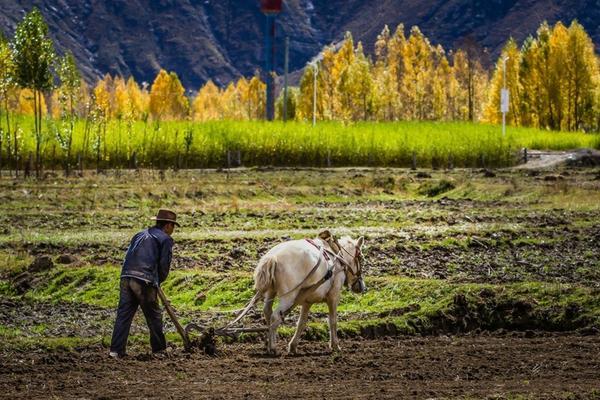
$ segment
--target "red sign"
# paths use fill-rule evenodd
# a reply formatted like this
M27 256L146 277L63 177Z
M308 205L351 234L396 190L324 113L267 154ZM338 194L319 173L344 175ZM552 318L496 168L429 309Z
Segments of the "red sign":
M282 8L282 0L260 0L261 10L261 12L266 13L280 13Z

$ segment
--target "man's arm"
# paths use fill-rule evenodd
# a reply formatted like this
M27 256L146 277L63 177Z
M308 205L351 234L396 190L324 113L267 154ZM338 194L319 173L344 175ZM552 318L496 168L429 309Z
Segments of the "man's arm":
M168 239L163 241L160 251L160 258L158 267L159 283L162 283L167 277L169 273L172 256L172 251L173 243L172 239Z

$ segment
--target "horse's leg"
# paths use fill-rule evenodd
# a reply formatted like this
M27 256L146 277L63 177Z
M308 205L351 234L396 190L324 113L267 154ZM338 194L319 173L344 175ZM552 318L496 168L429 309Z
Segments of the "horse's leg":
M295 333L288 346L288 353L295 354L297 349L297 345L301 335L303 333L308 317L308 313L312 304L307 303L303 303L302 306Z
M329 347L331 351L341 351L341 350L337 336L337 309L338 301L327 301L329 311L328 318L329 327L330 333L330 338Z
M274 300L275 294L271 292L266 292L264 296L263 314L265 319L265 321L268 325L270 321L272 313L272 308Z
M272 308L275 294L270 292L266 292L264 300L263 313L267 327L269 327L271 319L272 313ZM265 349L269 350L270 337L268 332L265 336Z
M269 328L269 340L267 352L271 354L276 354L276 350L277 330L279 326L283 321L286 314L294 305L294 301L297 293L292 293L280 299L279 304L275 311L271 316Z

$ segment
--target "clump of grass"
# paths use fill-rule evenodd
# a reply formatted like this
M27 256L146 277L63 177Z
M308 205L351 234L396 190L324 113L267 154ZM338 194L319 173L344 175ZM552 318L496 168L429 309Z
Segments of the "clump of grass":
M0 296L7 297L13 296L17 295L15 290L10 282L11 281L4 280L0 280Z
M418 193L425 196L430 197L435 197L439 195L455 189L455 184L451 181L446 179L442 179L436 182L429 182L425 183L418 189Z

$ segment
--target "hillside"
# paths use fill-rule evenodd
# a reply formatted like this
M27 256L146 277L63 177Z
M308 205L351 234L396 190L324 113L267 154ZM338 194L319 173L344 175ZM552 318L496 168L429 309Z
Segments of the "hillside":
M132 75L140 82L151 82L160 67L176 71L186 87L195 89L210 78L222 85L241 74L249 76L262 67L263 18L254 0L16 0L2 3L0 10L0 28L6 35L11 35L21 17L35 5L45 16L60 53L69 48L74 53L87 80L93 81L106 72L127 76ZM563 0L449 0L383 0L376 2L364 0L287 0L284 12L278 20L278 34L291 36L291 69L299 69L325 45L340 39L347 29L370 50L377 35L386 23L393 28L402 21L407 28L417 24L433 43L440 43L447 49L457 46L466 38L473 39L488 50L490 61L497 55L503 43L511 35L519 40L534 32L543 20L551 21L579 19L598 45L600 41L600 0L567 1ZM283 63L281 47L277 58L280 71Z

